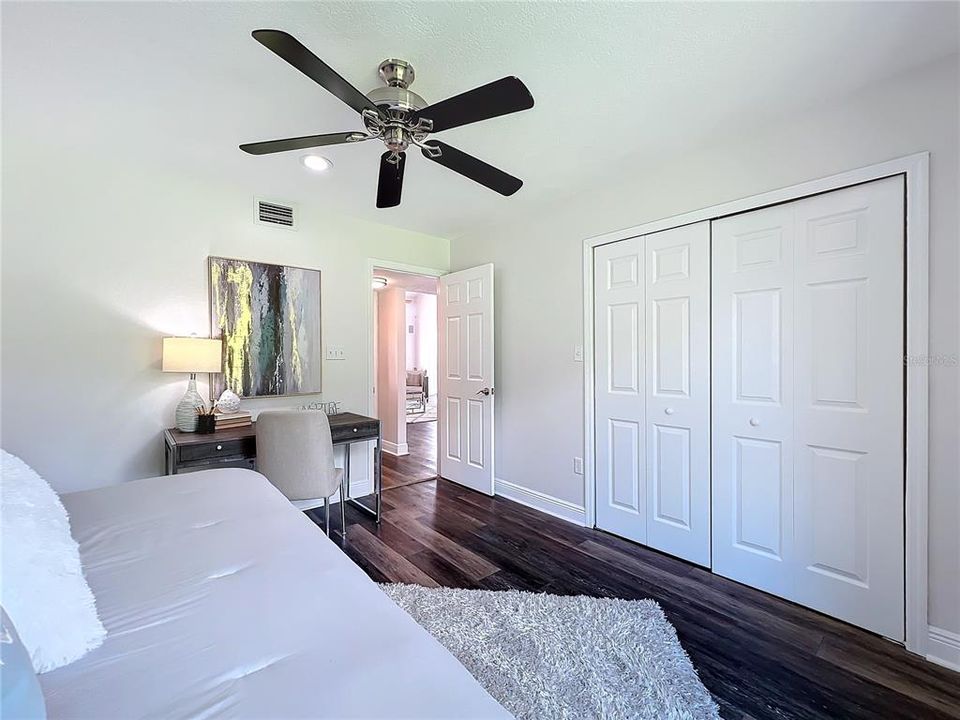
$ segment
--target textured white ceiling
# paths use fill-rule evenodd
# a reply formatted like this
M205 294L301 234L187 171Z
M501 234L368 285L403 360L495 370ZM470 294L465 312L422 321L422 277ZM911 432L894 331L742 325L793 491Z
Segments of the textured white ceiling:
M699 4L443 2L419 3L2 3L4 132L14 138L43 133L53 143L139 156L146 166L167 164L203 176L243 179L267 196L309 202L378 222L449 237L504 214L521 215L603 180L615 182L666 156L731 132L756 127L957 50L957 3L711 3ZM374 207L380 146L371 143L322 149L335 165L327 175L309 175L298 162L300 152L257 158L238 151L238 143L360 128L354 112L251 39L250 30L269 26L289 31L364 92L378 85L376 67L384 57L404 57L416 66L415 90L433 102L506 75L518 75L537 99L533 110L448 131L438 137L525 180L524 188L506 199L414 154L408 161L402 206L382 211Z

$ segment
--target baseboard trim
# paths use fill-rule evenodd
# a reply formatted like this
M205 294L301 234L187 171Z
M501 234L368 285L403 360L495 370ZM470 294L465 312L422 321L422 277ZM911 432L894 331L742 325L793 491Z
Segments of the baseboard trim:
M960 634L930 625L929 631L926 657L929 661L960 673Z
M402 443L398 444L384 439L382 442L382 451L394 456L404 456L409 454L408 443Z
M495 494L580 526L586 526L586 515L585 508L575 504L538 491L523 487L502 479L495 478Z

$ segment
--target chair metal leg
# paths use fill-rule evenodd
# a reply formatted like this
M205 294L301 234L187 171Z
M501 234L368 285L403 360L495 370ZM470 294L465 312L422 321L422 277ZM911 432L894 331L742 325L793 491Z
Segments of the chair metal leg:
M326 534L329 538L330 534L330 498L324 498L324 505L325 527Z
M346 483L342 480L340 491L340 502L339 504L340 508L341 534L342 540L346 540L345 504L346 506Z

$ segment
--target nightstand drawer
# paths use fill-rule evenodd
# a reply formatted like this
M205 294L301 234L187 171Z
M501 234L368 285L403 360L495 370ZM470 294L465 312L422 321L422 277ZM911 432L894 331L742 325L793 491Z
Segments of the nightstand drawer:
M183 463L200 461L215 460L219 458L238 457L254 457L256 449L256 442L254 437L226 440L212 440L208 443L200 443L187 445L180 448L180 462Z
M357 422L348 424L335 424L331 425L331 434L333 443L348 441L354 438L364 438L374 439L378 436L379 430L379 422L376 420L358 420Z

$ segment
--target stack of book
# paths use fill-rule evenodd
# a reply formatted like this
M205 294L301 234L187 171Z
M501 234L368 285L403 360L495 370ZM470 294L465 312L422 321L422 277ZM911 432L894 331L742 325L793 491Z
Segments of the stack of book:
M247 426L251 425L252 421L251 413L248 411L240 411L229 413L216 413L215 426L217 430Z

